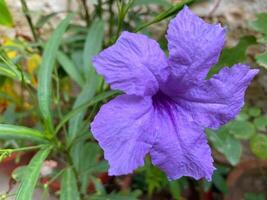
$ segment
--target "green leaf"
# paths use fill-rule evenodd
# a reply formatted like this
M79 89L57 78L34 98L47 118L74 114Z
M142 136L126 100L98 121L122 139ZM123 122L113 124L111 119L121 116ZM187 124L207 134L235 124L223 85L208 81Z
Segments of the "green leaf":
M3 25L9 27L13 26L13 20L7 5L5 2L5 0L0 0L0 25Z
M242 110L236 118L236 120L244 121L248 120L250 116L245 112L242 112Z
M267 52L265 52L265 53L257 55L256 58L257 63L263 67L267 69Z
M256 132L255 128L253 124L247 121L234 121L229 124L229 133L233 135L235 138L240 139L248 139L252 137Z
M0 124L0 139L8 140L9 139L20 139L32 141L44 143L47 143L48 141L42 133L37 130L20 126L4 124Z
M92 57L98 53L101 49L103 40L104 29L104 25L103 21L99 20L96 20L90 27L88 31L86 40L83 53L83 68L86 81L86 82L83 87L81 92L78 96L74 104L73 109L75 109L86 102L91 100L95 94L98 84L99 77L96 73L92 65ZM68 137L68 141L71 142L76 136L80 134L78 132L84 118L86 110L83 110L78 114L70 120L69 126Z
M256 38L253 36L245 36L239 39L241 40L238 43L235 47L227 48L223 49L218 63L213 67L211 69L208 74L208 78L209 78L213 75L218 73L222 68L226 66L230 67L235 64L238 63L245 62L247 58L246 53L248 47L254 44L256 44Z
M89 176L91 176L93 172L94 173L98 173L106 171L108 168L107 162L103 161L99 161L102 155L100 147L96 143L88 142L81 141L81 142L76 143L71 150L71 157L72 155L74 165L80 176L81 188L82 193L86 194L88 186Z
M50 110L52 94L52 74L55 63L55 60L60 43L61 39L67 28L69 24L72 17L72 15L68 15L58 26L50 38L45 47L44 51L41 65L38 74L38 94L39 108L45 123L46 127L50 133L48 134L53 134L53 124L52 115Z
M175 181L170 181L169 183L170 191L172 195L172 196L175 200L179 200L183 199L181 197L181 192L179 180Z
M97 85L97 81L94 79L92 79L85 84L81 92L78 96L74 104L73 108L74 110L78 108L80 106L89 101L94 97L96 91ZM77 132L79 131L83 121L84 115L85 117L86 110L82 110L77 114L71 119L70 118L69 125L68 138L68 142L71 143L74 138L81 134L81 133Z
M64 116L62 120L58 125L55 132L57 133L63 126L69 120L81 112L87 110L87 108L112 96L114 96L120 94L120 92L118 91L106 91L108 92L104 92L94 97L90 100L82 104L71 111Z
M60 64L69 76L81 86L85 85L84 84L84 82L83 78L78 69L75 65L64 53L59 51L57 54L57 59Z
M101 20L97 20L93 22L88 31L84 47L83 56L83 66L84 74L86 79L92 79L95 74L95 71L93 67L92 66L92 57L98 53L101 49L103 41L104 35L104 22Z
M25 74L20 70L18 68L13 62L13 61L8 58L4 56L0 55L1 62L0 63L0 74L4 75L5 76L9 77L16 80L22 81L22 80L26 82L26 83L30 83L30 81L27 75Z
M265 131L266 130L267 122L267 118L266 116L262 116L254 119L254 125L257 127L255 128L261 131Z
M171 6L171 2L170 4L167 0L135 0L132 7L137 6L146 6L155 4L158 5L166 7L167 6Z
M251 139L250 144L251 149L252 151L258 158L262 159L266 159L267 157L267 136L262 134L259 134L257 135Z
M258 15L257 13L257 18L256 20L249 23L250 27L259 32L267 34L267 13L259 13Z
M61 181L60 199L61 200L78 200L80 199L80 195L78 191L77 182L78 182L75 176L73 169L70 167L64 171Z
M45 24L47 22L53 17L58 14L58 12L54 12L52 13L51 13L47 15L42 16L38 19L36 23L35 28L42 28Z
M46 148L41 149L32 159L27 167L26 171L22 179L18 192L16 196L16 200L28 200L32 199L33 192L38 180L41 168L44 161L47 157L49 154L51 149L50 147L46 147Z
M260 38L259 38L258 42L263 43L267 43L267 35L264 35Z
M21 167L17 167L14 171L13 169L12 176L12 178L17 182L21 182L23 179L24 174L26 173L27 167L25 166L19 166Z
M208 192L210 189L212 185L212 182L210 182L206 180L204 180L203 183L203 188L205 192Z
M255 193L245 193L244 198L245 196L245 200L265 200L266 199L264 194L262 193L259 194Z
M147 27L153 24L161 21L169 17L170 17L175 14L185 6L183 5L189 4L194 2L196 0L182 0L182 1L170 7L170 8L163 12L158 15L152 19L152 21L147 22L143 24L134 31L138 32Z
M258 107L250 107L248 110L248 114L253 117L257 117L261 115L261 109Z
M224 126L217 131L215 131L211 129L206 129L206 132L209 140L212 144L215 149L221 153L224 154L227 159L232 165L236 165L239 161L241 156L241 153L242 149L240 141L236 139L232 136L230 134L228 128Z
M229 191L228 190L227 185L225 180L222 176L221 174L217 173L216 174L216 170L215 172L212 179L213 182L216 187L217 188L222 192L225 194Z
M106 194L105 188L102 183L100 179L98 178L92 177L91 179L94 184L97 195L101 195Z

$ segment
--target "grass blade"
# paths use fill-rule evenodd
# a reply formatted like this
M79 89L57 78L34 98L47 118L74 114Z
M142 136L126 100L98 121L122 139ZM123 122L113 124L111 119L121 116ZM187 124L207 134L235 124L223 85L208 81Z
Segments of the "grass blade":
M57 59L60 64L69 76L81 86L85 85L84 84L84 81L82 76L79 71L75 65L64 53L59 51L57 54Z
M84 48L83 55L83 68L86 82L81 91L74 104L73 109L75 109L84 103L91 100L95 94L98 85L99 79L100 78L96 73L92 65L92 57L98 53L101 49L103 41L104 31L104 25L103 21L99 20L93 22L88 31ZM85 115L86 110L83 110L73 118L70 121L69 125L68 138L68 142L70 142L79 134L78 132L82 122Z
M48 141L42 133L37 130L21 126L12 125L4 124L0 124L0 139L5 139L3 140L12 139L18 139L34 141L43 143L47 143Z
M77 180L74 173L73 169L69 167L64 171L63 176L61 180L61 187L60 196L60 200L80 200L80 196L78 190L77 184Z
M83 66L84 72L86 79L90 79L94 72L95 72L92 66L92 57L98 53L101 49L103 41L104 33L104 25L103 21L99 20L97 20L91 25L88 31L85 43L83 54Z
M5 0L0 0L0 25L2 25L10 27L13 25L13 20L7 5L6 6Z
M50 38L45 47L44 51L41 65L39 70L38 77L39 84L38 85L38 92L39 108L43 118L46 128L50 133L51 134L53 130L52 117L52 115L50 109L52 90L51 85L52 87L52 74L55 62L55 58L59 47L61 39L69 24L72 17L72 15L68 15L58 26Z
M27 167L21 183L17 194L16 196L16 200L27 200L32 199L33 192L38 180L41 168L44 161L50 153L51 147L48 147L41 149L32 159Z
M135 30L137 31L135 32L138 32L147 27L153 24L161 21L173 15L183 8L184 5L189 4L194 2L196 0L184 0L180 2L170 7L170 8L156 16L155 18L150 21L143 24Z

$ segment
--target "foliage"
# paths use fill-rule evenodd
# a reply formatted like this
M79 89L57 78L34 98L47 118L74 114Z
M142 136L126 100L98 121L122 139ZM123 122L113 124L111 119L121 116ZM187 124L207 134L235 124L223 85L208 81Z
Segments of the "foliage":
M223 126L216 130L208 129L206 131L209 140L216 150L225 155L226 159L233 165L235 165L239 162L242 151L242 147L241 142L243 140L247 140L250 142L250 146L251 150L258 158L262 159L266 159L267 157L266 153L267 149L266 143L267 139L266 133L267 123L267 118L261 114L261 109L258 107L244 107L237 119Z
M55 182L60 182L59 199L116 199L135 200L143 193L139 190L112 192L107 190L99 178L108 168L107 162L103 158L103 153L92 137L87 128L101 105L120 93L119 91L110 91L108 86L104 82L103 78L96 74L91 61L93 56L106 46L114 42L123 29L141 31L150 25L161 21L174 15L182 8L184 4L193 2L186 0L173 5L164 0L158 1L139 0L98 2L94 3L94 10L89 12L86 1L82 1L82 10L68 10L65 17L52 32L48 39L40 34L59 13L50 13L46 15L42 15L36 20L31 17L32 13L25 0L21 0L22 9L32 34L32 38L20 36L13 39L7 38L1 38L0 53L0 78L1 88L0 95L4 98L0 102L3 107L3 114L0 119L0 138L3 143L0 156L2 161L17 152L37 151L28 165L19 167L13 172L12 176L20 185L16 193L16 199L31 199L35 188L39 186L39 181L43 178L50 179L43 186L45 199L50 186ZM8 8L4 0L0 0L0 25L12 26L13 22ZM141 7L147 7L151 5L157 5L163 10L159 15L145 14L150 18L150 22L143 22L141 15L137 17ZM152 194L155 190L162 187L160 177L158 182L153 181L156 170L146 170L148 193ZM165 177L164 181L175 199L180 199L179 182L168 183ZM42 175L48 159L54 160L61 165L48 175ZM139 26L131 25L133 21L141 22ZM74 18L87 25L81 25L72 19ZM88 190L93 184L93 190ZM103 16L110 15L109 19ZM72 92L75 87L76 94ZM106 33L105 27L109 28ZM8 192L4 196L9 196Z
M96 74L91 61L92 57L115 41L123 30L139 32L149 32L148 26L168 19L173 16L186 4L191 4L195 0L184 0L174 4L166 0L127 0L93 1L93 9L88 9L85 0L81 0L80 8L76 10L71 8L64 13L65 17L52 31L48 38L42 34L48 26L51 30L51 22L55 21L63 13L55 13L41 14L38 19L34 20L25 0L21 0L23 7L23 12L32 32L32 37L18 36L14 38L0 37L0 137L1 143L0 162L17 153L32 151L36 152L29 164L18 168L12 173L12 178L19 184L19 188L16 192L16 199L23 200L31 199L35 188L42 187L46 194L52 184L56 182L60 183L60 190L57 195L61 199L101 200L105 199L116 200L134 200L146 195L152 198L161 192L169 191L170 198L178 200L183 199L182 190L189 190L192 185L192 179L182 178L176 181L168 181L165 175L147 160L145 166L137 171L132 181L132 188L124 188L112 180L115 186L111 190L100 177L107 172L108 164L103 158L103 153L92 136L88 127L101 105L122 92L117 91L111 91L101 76ZM209 141L215 150L224 155L232 167L239 163L242 152L242 143L248 140L252 152L260 159L267 159L267 118L258 107L244 107L237 119L216 130L206 129ZM243 36L234 47L225 48L222 53L219 62L210 70L208 78L217 73L224 66L230 66L235 63L248 61L247 50L251 45L256 44L256 38L252 36ZM225 177L231 168L216 164L217 169L214 174L212 182L201 181L193 183L194 187L208 191L212 186L222 193L228 193ZM266 18L266 13L262 13L249 25L261 34L257 41L266 45L267 41ZM0 25L10 27L14 26L12 17L5 0L0 0ZM48 175L41 174L47 160L54 160L60 165ZM260 65L267 66L267 51L255 58ZM245 194L246 199L263 198L259 195ZM42 178L49 178L48 182L43 185L39 184ZM160 13L153 11L156 5ZM3 197L10 195L8 191Z
M257 16L256 20L250 22L249 24L251 28L260 33L260 37L258 39L259 43L261 43L265 45L266 48L267 42L267 13L258 13ZM265 48L265 52L262 53L256 56L256 59L257 63L265 68L267 68L267 52Z

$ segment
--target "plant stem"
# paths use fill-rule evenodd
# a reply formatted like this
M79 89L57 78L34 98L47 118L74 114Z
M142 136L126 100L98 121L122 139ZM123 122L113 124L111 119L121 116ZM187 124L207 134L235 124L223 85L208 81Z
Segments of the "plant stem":
M98 0L98 3L96 11L98 16L99 16L100 20L102 17L102 0Z
M118 15L118 27L116 35L116 39L115 40L117 40L117 38L118 38L121 31L123 27L123 23L126 15L128 11L133 4L135 0L128 0L130 1L126 4L122 2L117 1L117 5L119 14Z
M38 42L38 38L35 27L34 27L31 17L29 13L30 13L27 5L25 0L21 0L23 14L24 14L31 30L32 34L33 37L35 42Z
M8 152L13 153L14 152L25 151L37 149L44 147L46 145L37 145L35 146L25 147L14 149L0 149L0 153L3 152Z
M86 1L87 0L81 0L82 5L84 12L85 17L84 15L84 17L87 25L89 28L90 22L90 16Z
M114 19L114 14L112 6L113 6L114 0L110 0L109 3L109 15L110 13L109 20L109 38L111 39L113 33Z

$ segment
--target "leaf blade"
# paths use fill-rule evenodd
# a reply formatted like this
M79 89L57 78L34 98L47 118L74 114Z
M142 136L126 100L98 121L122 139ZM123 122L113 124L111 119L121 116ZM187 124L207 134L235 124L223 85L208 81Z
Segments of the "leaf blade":
M37 130L21 126L12 125L4 124L0 124L0 139L19 139L30 140L39 142L43 143L47 143L48 141L42 133Z
M34 190L35 186L37 183L39 176L39 175L43 161L46 159L49 154L51 149L50 147L46 147L39 151L32 159L27 167L26 171L23 177L22 181L20 185L19 190L16 196L16 200L27 200L32 199L32 197Z
M74 173L72 168L69 167L64 171L63 176L61 180L61 187L60 196L60 200L79 200L80 198L77 185L77 181Z
M0 24L5 26L10 27L13 25L13 20L7 5L5 1L6 0L0 0Z
M55 62L55 60L56 54L60 45L60 42L63 35L69 24L72 17L72 15L68 15L58 26L50 38L44 49L43 59L38 73L38 96L39 108L43 118L46 126L51 133L53 129L52 120L52 115L50 109L51 99L52 93L51 95L52 85L52 73Z
M80 73L79 71L73 62L62 52L58 51L57 55L57 59L60 64L69 76L81 86L83 86L84 82L83 78Z

